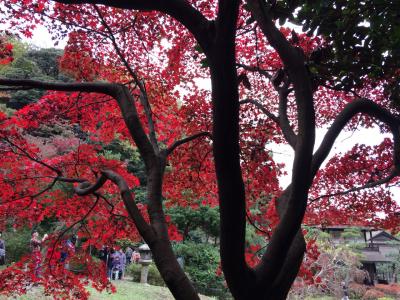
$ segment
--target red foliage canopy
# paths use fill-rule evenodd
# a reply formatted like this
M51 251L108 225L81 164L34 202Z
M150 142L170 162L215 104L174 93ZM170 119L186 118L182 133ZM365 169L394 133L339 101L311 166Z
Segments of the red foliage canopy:
M31 36L35 24L44 24L57 40L68 36L68 42L60 62L61 69L78 83L46 83L27 81L0 80L1 85L50 90L40 101L25 107L9 118L2 114L0 122L1 157L0 226L5 227L11 216L14 227L38 224L45 218L55 218L63 222L67 229L63 232L55 232L49 240L48 275L42 279L48 290L63 297L85 299L82 277L63 272L54 254L68 228L74 228L80 236L86 238L85 247L111 244L122 238L139 239L140 220L157 228L158 220L154 213L155 208L142 203L134 204L141 216L132 217L116 174L132 189L140 184L135 175L127 172L126 162L107 157L102 150L115 139L123 141L141 156L151 177L152 161L143 149L150 144L156 154L164 154L168 164L163 181L163 195L167 200L166 205L195 206L199 198L204 204L218 205L218 189L210 139L212 128L211 92L202 84L209 76L209 61L201 45L177 20L155 11L142 12L97 5L70 5L43 0L21 1L0 1L0 22L12 26L16 33ZM236 30L236 64L240 108L239 121L240 165L245 186L247 219L268 241L279 220L277 208L285 192L279 185L279 177L284 175L281 166L274 161L273 149L276 144L287 144L294 149L299 131L298 109L290 80L280 56L257 25L251 21L251 13L241 7ZM394 231L399 231L399 208L389 188L398 184L393 141L387 138L375 148L357 144L350 152L335 156L319 171L321 165L327 154L323 145L314 155L312 167L315 177L310 191L309 204L304 220L308 224L359 224L381 226ZM355 112L368 113L376 103L395 114L383 93L382 83L365 81L365 85L354 92L333 91L327 83L321 84L314 78L313 86L316 126L329 129L325 145L333 143L337 129L370 128L378 121L382 132L391 131L381 114L351 117L345 122L337 123L337 115ZM322 37L310 37L282 27L279 31L292 45L302 50L305 61L310 60L314 51L324 46L325 42ZM17 292L23 292L32 275L21 270L21 261L2 273L2 291L9 292L14 288L6 278L13 272L22 279ZM209 20L217 15L217 1L192 1L191 4ZM107 287L106 279L97 266L83 274L101 288ZM257 265L260 247L252 245L248 250L247 261L250 266ZM39 138L36 133L55 126L63 127L63 132L48 138ZM4 42L0 44L0 57L11 57L12 47ZM169 224L170 239L181 239L173 224ZM131 94L126 103L118 100L121 93ZM75 289L68 296L64 293L67 286ZM140 129L144 132L148 142L143 142ZM141 126L132 121L137 116ZM135 108L127 113L126 105ZM90 182L96 182L90 193ZM74 133L74 128L85 136Z

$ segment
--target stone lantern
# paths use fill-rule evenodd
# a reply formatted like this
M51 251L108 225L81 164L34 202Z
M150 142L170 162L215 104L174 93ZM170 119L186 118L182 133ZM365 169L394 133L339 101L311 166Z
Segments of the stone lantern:
M150 249L148 245L147 244L143 244L138 248L140 256L139 263L140 264L142 265L140 283L148 284L147 283L148 274L149 270L149 266L152 262L152 254Z

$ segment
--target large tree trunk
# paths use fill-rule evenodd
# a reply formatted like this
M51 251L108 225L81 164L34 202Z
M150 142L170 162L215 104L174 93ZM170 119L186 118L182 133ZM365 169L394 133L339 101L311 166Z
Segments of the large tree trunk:
M249 297L249 287L243 282L254 282L254 273L247 267L244 256L245 250L245 229L246 225L245 214L245 193L240 164L239 129L239 98L237 86L237 77L235 65L235 45L234 40L237 9L235 7L238 1L220 1L220 11L226 10L225 14L221 14L216 25L216 33L213 45L207 52L207 56L210 61L210 66L212 86L213 116L213 149L218 187L220 210L220 251L222 268L229 288L235 299L257 299Z
M236 300L259 299L268 299L272 300L285 299L301 265L305 249L304 238L299 230L291 243L283 246L287 250L286 255L282 258L283 262L277 273L266 279L265 272L268 267L267 263L253 270L247 266L244 257L245 249L246 205L244 188L240 164L239 127L239 101L234 51L234 40L230 41L225 32L220 40L218 26L214 49L208 53L211 71L213 106L213 129L214 155L219 192L221 229L221 238L220 247L222 267L229 289ZM281 217L286 213L290 192L290 187L281 197L278 212Z
M158 163L154 163L148 172L147 186L148 208L151 226L155 234L155 238L150 241L146 241L152 251L154 261L163 279L175 298L179 300L199 300L199 297L194 287L178 263L168 236L168 229L162 206L162 187L165 165L165 157L158 157Z
M172 250L171 244L168 240L159 238L154 241L150 247L152 250L154 260L157 267L161 275L167 286L170 290L174 297L179 300L198 300L199 297L195 289L190 281L178 263L176 259L175 255Z

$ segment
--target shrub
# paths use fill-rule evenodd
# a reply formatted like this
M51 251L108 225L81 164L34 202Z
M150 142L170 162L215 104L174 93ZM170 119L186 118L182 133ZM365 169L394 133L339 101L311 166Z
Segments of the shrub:
M154 264L150 264L149 266L148 281L149 284L159 286L165 286L165 283L160 274L158 270ZM133 277L133 281L138 282L140 282L140 278L142 266L138 264L133 263L128 266L127 270L127 274Z
M219 253L218 248L210 244L205 243L186 242L182 243L174 244L175 255L184 259L184 270L189 276L194 285L199 292L206 295L223 297L226 293L226 289L223 283L223 277L216 275L216 271L219 266Z
M6 263L8 264L14 262L19 261L22 256L28 254L30 251L29 245L31 236L31 232L28 228L15 231L12 228L10 231L4 232L2 238L5 242L6 254Z
M385 294L382 292L375 289L369 289L365 294L362 299L365 300L379 300L377 299L381 298L385 297Z
M397 299L400 298L400 285L398 284L391 284L387 285L381 284L377 284L375 287L376 289L381 291L388 295L393 296Z
M354 282L349 284L349 288L348 289L349 293L349 297L352 299L361 299L365 294L367 290L366 286Z

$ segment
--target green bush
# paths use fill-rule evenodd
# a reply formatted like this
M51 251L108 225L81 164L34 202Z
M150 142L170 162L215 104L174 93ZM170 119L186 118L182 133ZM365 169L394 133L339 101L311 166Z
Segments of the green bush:
M160 274L158 270L154 264L150 264L149 266L148 281L149 284L159 286L165 286L165 283ZM140 282L140 278L142 265L133 263L128 266L127 270L127 274L133 277L133 281L136 282Z
M199 292L203 294L222 297L226 293L226 289L223 284L223 277L215 275L219 265L219 253L218 248L210 244L205 243L186 242L182 243L174 244L174 250L177 257L183 257L184 261L184 269Z
M9 264L13 262L19 261L21 257L29 253L31 248L29 247L31 235L31 229L21 229L15 232L12 228L10 231L3 232L2 238L5 242L6 254L6 263Z

